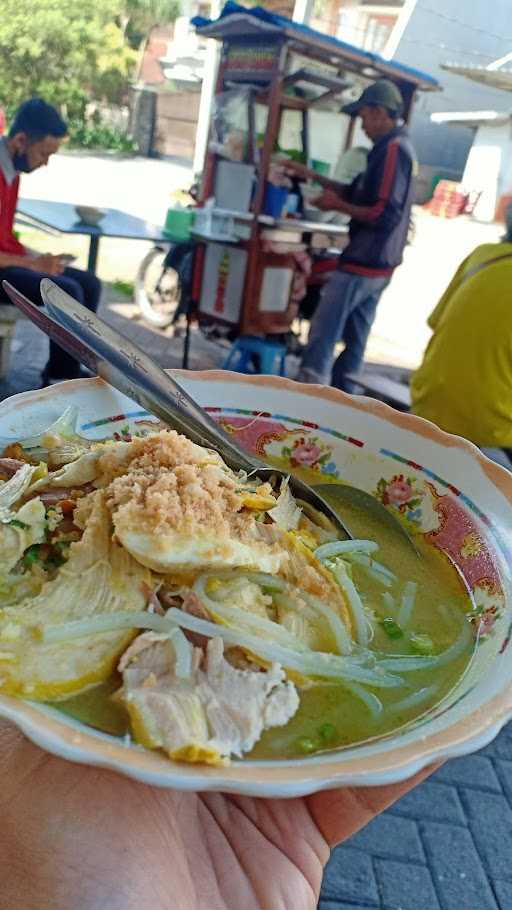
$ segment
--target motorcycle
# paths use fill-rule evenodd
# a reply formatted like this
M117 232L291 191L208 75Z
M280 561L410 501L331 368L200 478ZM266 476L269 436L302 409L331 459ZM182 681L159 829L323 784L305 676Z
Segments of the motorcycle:
M142 316L149 324L162 328L177 325L182 315L186 315L192 278L194 242L184 242L166 245L158 244L149 251L140 264L135 281L134 297Z
M149 251L140 263L134 283L134 301L138 305L141 315L149 324L160 328L177 327L181 316L186 316L190 303L194 248L194 241L174 242L165 243L159 242ZM188 207L194 207L197 203L198 185L194 185L187 191L191 201Z

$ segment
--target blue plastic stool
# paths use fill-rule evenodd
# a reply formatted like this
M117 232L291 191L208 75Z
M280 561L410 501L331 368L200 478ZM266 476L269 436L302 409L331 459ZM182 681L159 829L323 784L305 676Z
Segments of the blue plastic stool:
M251 355L258 355L261 374L286 376L285 367L286 347L276 342L253 336L240 336L234 342L222 368L226 370L231 370L243 373L253 373L258 372L251 360Z

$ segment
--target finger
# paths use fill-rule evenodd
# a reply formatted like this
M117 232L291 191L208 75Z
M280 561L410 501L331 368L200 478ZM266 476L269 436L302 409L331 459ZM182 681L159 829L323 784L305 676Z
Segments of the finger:
M29 740L25 736L14 724L0 718L0 777L2 781L2 790L0 794L0 803L8 802L18 791L20 787L24 786L26 780L31 780L37 768L50 757Z
M342 788L335 791L323 791L308 798L308 807L320 831L330 847L349 838L397 800L432 774L443 763L437 763L423 769L417 774L405 781L395 784L378 787Z

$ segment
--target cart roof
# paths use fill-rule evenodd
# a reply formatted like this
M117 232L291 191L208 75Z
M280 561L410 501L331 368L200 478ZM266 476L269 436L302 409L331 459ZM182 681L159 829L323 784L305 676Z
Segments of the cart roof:
M427 73L393 61L389 61L377 54L367 51L279 15L259 7L247 8L228 0L218 19L212 20L201 17L195 17L192 22L200 34L220 40L245 39L249 42L254 39L269 37L277 38L281 37L291 42L299 53L310 54L315 57L323 57L326 61L344 64L368 78L388 77L400 82L411 84L421 90L433 91L442 89L439 82Z

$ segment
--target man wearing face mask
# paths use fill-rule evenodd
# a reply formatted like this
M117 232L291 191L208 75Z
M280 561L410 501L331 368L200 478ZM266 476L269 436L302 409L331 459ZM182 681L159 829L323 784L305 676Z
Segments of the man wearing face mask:
M397 86L389 80L381 79L366 88L358 100L344 107L343 112L361 118L363 131L373 143L365 172L348 187L317 174L299 164L287 162L286 168L307 179L313 179L324 187L324 193L313 202L318 208L340 212L350 217L349 242L339 259L338 269L325 286L311 325L308 343L303 355L301 369L297 378L304 382L329 382L336 387L351 393L354 387L346 375L358 371L362 362L367 341L380 297L391 279L394 269L401 263L403 250L407 240L413 196L413 177L416 167L414 151L405 128L400 122L404 101ZM344 341L346 347L335 362L330 375L334 349L337 341Z
M58 256L34 253L26 249L16 238L13 228L19 189L20 173L33 171L47 164L51 155L57 152L68 128L57 110L40 98L32 98L21 105L15 114L7 136L0 137L0 281L7 280L30 299L42 304L39 287L42 278L49 276L65 291L89 309L95 311L98 305L102 286L96 276L88 272L68 267ZM81 374L78 362L54 343L50 341L50 357L42 376L42 386L65 379L76 378Z

